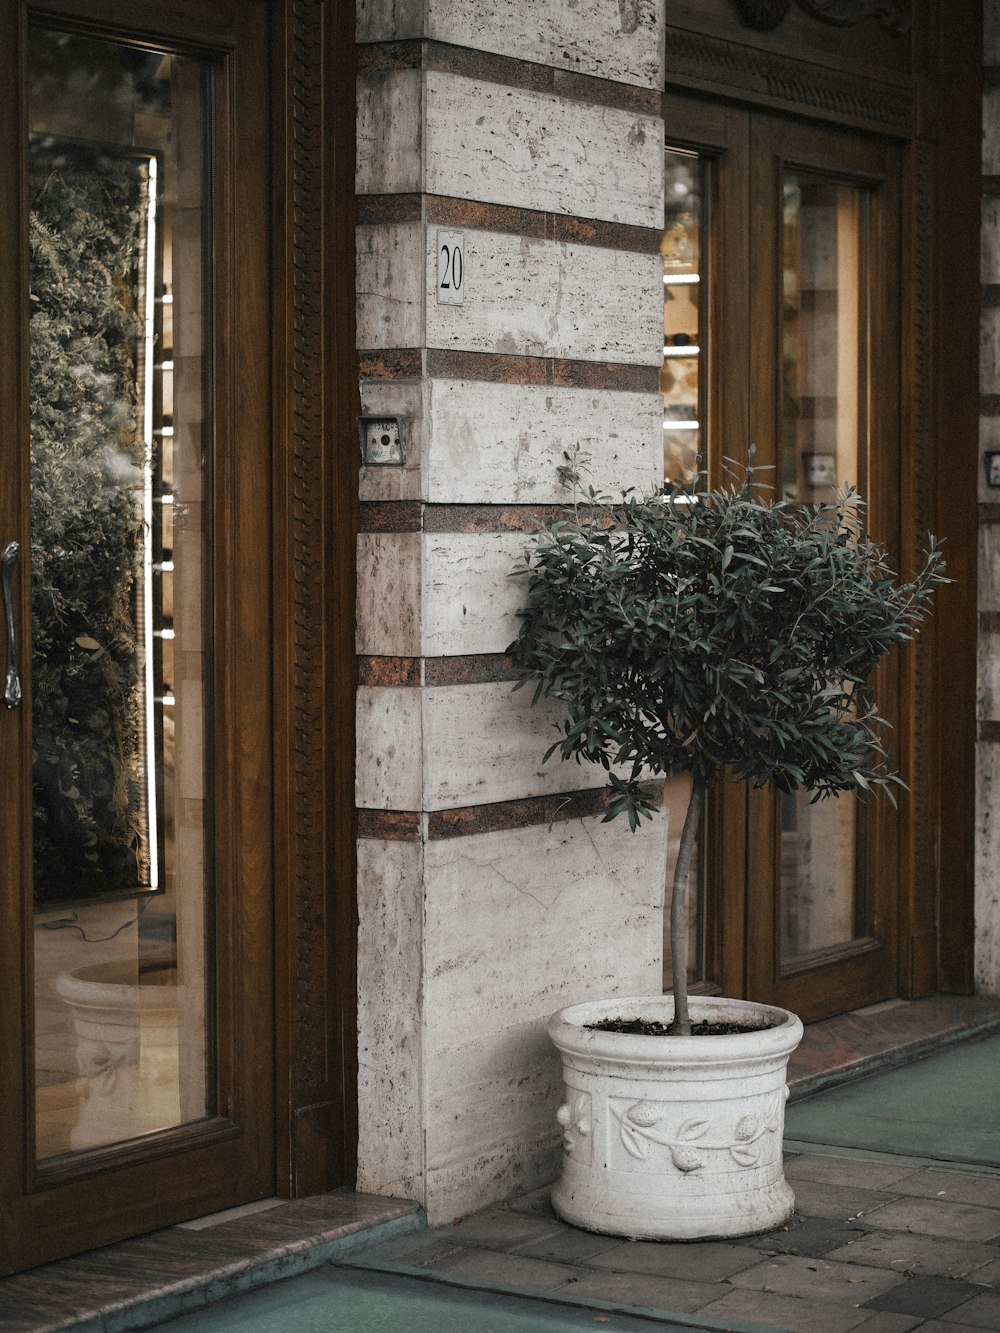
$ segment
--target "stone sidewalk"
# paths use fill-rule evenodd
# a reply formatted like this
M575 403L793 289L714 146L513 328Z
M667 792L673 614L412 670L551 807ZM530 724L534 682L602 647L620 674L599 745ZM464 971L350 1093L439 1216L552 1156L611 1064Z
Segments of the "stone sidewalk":
M416 1233L352 1254L346 1264L486 1290L521 1293L610 1312L629 1313L706 1329L833 1333L862 1328L867 1333L969 1333L1000 1328L1000 1170L956 1167L907 1158L830 1149L789 1153L785 1172L796 1193L796 1212L785 1228L746 1240L704 1243L630 1242L584 1232L556 1220L544 1189L444 1227Z

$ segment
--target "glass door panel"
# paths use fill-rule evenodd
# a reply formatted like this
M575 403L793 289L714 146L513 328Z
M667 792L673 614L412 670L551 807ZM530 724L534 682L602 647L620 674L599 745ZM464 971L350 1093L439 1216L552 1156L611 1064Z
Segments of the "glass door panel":
M779 463L782 498L807 503L832 501L846 485L864 490L861 466L868 440L867 403L868 328L867 291L869 201L863 187L797 171L786 171L783 183L783 251L781 332L782 404ZM797 792L780 796L781 970L802 966L818 954L843 947L867 933L862 866L864 820L859 819L859 802L850 794L812 804L809 793Z
M205 629L210 560L206 329L210 287L205 268L207 209L204 161L207 73L198 60L32 25L28 43L28 233L30 250L31 624L35 1046L35 1154L41 1160L134 1138L212 1115L210 901L210 641Z
M756 114L751 115L750 227L752 252L748 352L752 384L748 435L758 446L757 462L771 468L777 497L802 504L830 501L848 484L861 492L870 529L893 549L898 520L899 367L898 304L890 283L874 280L898 267L898 157L893 145L860 135ZM808 793L747 795L746 945L748 994L793 1009L807 1022L896 994L899 826L888 800L859 801L851 794L813 804ZM880 712L893 724L900 719L892 662L878 682Z

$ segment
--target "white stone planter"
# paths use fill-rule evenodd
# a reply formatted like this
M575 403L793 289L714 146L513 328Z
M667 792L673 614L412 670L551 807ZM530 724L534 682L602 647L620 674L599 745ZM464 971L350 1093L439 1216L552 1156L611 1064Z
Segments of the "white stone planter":
M782 1174L782 1152L787 1060L803 1036L801 1020L786 1010L735 1000L693 997L690 1003L692 1021L763 1021L772 1025L760 1032L712 1037L651 1037L590 1030L584 1025L612 1017L643 1018L669 1023L673 1016L672 996L653 996L596 1001L565 1008L550 1019L549 1033L563 1060L566 1100L558 1115L564 1130L563 1172L552 1193L553 1208L561 1218L585 1229L633 1238L686 1240L747 1235L779 1227L791 1214L795 1199Z

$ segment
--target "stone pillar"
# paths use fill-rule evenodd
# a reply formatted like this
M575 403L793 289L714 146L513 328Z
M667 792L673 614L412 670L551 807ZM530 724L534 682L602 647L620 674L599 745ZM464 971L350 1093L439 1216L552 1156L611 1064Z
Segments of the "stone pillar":
M554 734L552 709L531 709L527 690L514 694L508 657L523 585L509 576L534 526L565 497L555 473L565 451L580 447L598 490L648 485L662 476L662 411L658 383L662 352L662 7L657 0L582 0L578 7L492 0L358 1L358 340L363 411L406 418L406 466L362 469L358 647L360 1189L416 1197L438 1223L555 1176L561 1077L544 1028L551 1011L590 996L661 990L664 818L633 836L624 821L604 824L603 773L541 759ZM464 305L439 305L435 286L440 229L461 231L465 242Z

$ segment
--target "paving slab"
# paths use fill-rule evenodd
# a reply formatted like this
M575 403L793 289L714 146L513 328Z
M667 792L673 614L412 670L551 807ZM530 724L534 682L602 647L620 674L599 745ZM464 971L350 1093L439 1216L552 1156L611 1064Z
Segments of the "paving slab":
M494 1250L459 1247L433 1261L424 1261L419 1266L426 1272L482 1284L532 1292L550 1291L565 1284L578 1276L581 1270L575 1267Z
M888 1312L878 1312L859 1326L861 1333L910 1333L910 1330L919 1328L922 1333L926 1326L924 1321L917 1317Z
M697 1311L699 1319L712 1321L714 1326L728 1327L732 1321L763 1325L766 1330L780 1330L784 1333L847 1333L864 1325L871 1313L841 1302L819 1303L798 1297L770 1292L734 1289Z
M907 1279L882 1269L854 1264L832 1263L826 1260L786 1255L776 1255L728 1279L734 1288L768 1291L818 1302L845 1302L855 1306L864 1303L871 1297L881 1295Z
M566 1225L549 1234L521 1244L513 1248L510 1252L557 1262L578 1263L590 1263L595 1256L619 1251L628 1248L629 1242L580 1230Z
M552 1237L567 1229L563 1223L545 1217L517 1213L504 1209L495 1208L475 1214L439 1231L449 1239L460 1244L477 1246L500 1250L507 1249L538 1239Z
M925 1168L898 1181L893 1187L893 1191L904 1195L943 1198L953 1202L959 1202L1000 1209L1000 1175L981 1175L930 1168Z
M881 1267L903 1274L927 1274L961 1279L1000 1260L996 1247L905 1232L874 1232L859 1236L827 1254L830 1260ZM974 1280L990 1282L989 1275Z
M823 1217L830 1219L844 1221L866 1218L871 1212L893 1201L895 1195L891 1193L803 1180L798 1180L793 1185L796 1212L804 1216Z
M928 1275L907 1278L892 1289L864 1301L865 1308L917 1316L927 1319L943 1316L980 1294L980 1290L973 1284L952 1278Z
M590 1267L623 1272L639 1273L707 1282L721 1281L760 1262L760 1253L752 1247L718 1242L663 1244L647 1242L635 1242L616 1247L587 1261Z
M945 1324L953 1320L978 1329L988 1329L994 1332L1000 1328L1000 1294L990 1292L977 1295L962 1305L950 1311L941 1318Z
M578 1274L569 1285L559 1290L559 1295L568 1294L575 1300L586 1299L624 1305L632 1308L674 1314L690 1313L698 1310L719 1295L719 1287L711 1283L701 1283L640 1273L618 1273L606 1271L578 1270Z
M992 1240L1000 1236L1000 1210L996 1210L958 1203L951 1203L944 1199L927 1199L912 1197L898 1200L873 1209L864 1215L873 1229L904 1230L951 1238L978 1242Z
M785 1163L785 1174L795 1190L800 1180L858 1188L868 1191L896 1189L899 1182L918 1173L920 1169L911 1163L878 1163L817 1154L797 1154Z
M754 1248L774 1253L784 1253L813 1257L825 1257L832 1251L849 1243L854 1238L868 1234L862 1221L844 1221L819 1217L804 1217L796 1213L785 1227L775 1232L769 1232L743 1242Z

